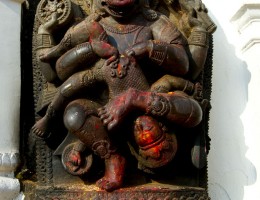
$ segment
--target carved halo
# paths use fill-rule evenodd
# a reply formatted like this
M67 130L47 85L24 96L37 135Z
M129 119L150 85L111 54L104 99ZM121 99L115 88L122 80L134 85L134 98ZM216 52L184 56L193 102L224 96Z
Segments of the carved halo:
M42 25L43 24L50 20L52 13L58 13L58 24L60 25L68 21L69 18L72 17L72 13L71 2L70 0L41 0L37 8L36 14L38 17L38 18Z

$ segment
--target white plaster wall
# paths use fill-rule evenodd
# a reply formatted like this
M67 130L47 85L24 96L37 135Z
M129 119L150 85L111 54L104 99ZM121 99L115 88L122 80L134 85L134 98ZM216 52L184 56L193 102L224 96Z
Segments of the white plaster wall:
M212 200L260 200L260 182L257 178L258 173L260 173L260 162L258 153L260 149L259 124L260 124L259 97L258 90L260 77L258 57L260 56L260 44L256 44L244 54L241 53L242 39L236 27L231 23L231 19L234 15L244 3L249 3L249 1L237 0L220 0L216 1L208 0L203 0L210 11L210 14L219 27L214 35L214 59L212 103L212 107L210 118L210 125L211 149L209 155L209 193ZM249 31L260 31L260 25L258 27ZM250 1L254 3L260 3L259 1Z
M20 104L20 50L21 4L22 0L0 0L0 200L6 200L23 199L23 195L20 192L20 184L18 180L14 178L14 171L18 165L19 161L19 126Z
M0 44L1 42L0 55L0 128L0 152L10 153L11 152L19 152L19 137L17 137L19 133L19 124L20 102L20 30L21 26L20 22L21 8L21 4L14 1L6 0L0 0Z

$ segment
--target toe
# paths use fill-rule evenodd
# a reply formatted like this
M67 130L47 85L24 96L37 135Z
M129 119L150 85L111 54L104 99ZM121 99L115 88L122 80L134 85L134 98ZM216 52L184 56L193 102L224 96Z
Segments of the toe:
M103 189L104 189L109 192L113 191L114 190L119 188L120 186L121 185L115 182L107 182L109 183L105 184Z
M108 181L104 178L102 178L100 179L96 182L96 184L100 189L105 189L105 187L108 183Z
M98 111L98 115L100 116L105 114L106 112L105 108L103 107L101 108L99 108Z
M111 121L108 125L108 130L111 130L117 125L118 121L116 120Z
M103 124L106 125L108 125L110 123L112 123L110 122L114 119L112 118L114 117L110 116L109 117L104 120L103 119Z
M104 114L100 115L100 119L103 120L108 118L109 116L109 114L105 113L107 114Z

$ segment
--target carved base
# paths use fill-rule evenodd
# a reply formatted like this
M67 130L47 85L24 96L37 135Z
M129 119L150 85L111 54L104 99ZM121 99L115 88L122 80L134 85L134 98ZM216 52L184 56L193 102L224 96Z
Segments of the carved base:
M12 177L14 173L14 172L19 165L20 163L20 157L19 153L0 153L0 176Z
M96 186L92 185L81 186L77 185L70 186L54 187L35 187L35 192L30 194L28 190L24 190L28 193L25 193L26 199L34 199L38 200L42 199L47 200L51 199L60 200L68 200L72 199L83 200L89 199L98 200L208 200L209 198L206 190L202 188L185 187L177 186L172 186L163 184L153 183L142 185L135 187L123 188L110 193L103 191L99 190ZM32 189L32 183L28 182L25 183L26 187Z

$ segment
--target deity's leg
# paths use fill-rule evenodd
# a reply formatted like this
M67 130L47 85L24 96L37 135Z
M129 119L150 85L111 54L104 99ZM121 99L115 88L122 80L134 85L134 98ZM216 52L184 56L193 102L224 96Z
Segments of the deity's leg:
M99 109L99 115L103 122L108 127L108 131L112 129L120 123L128 113L135 110L139 110L150 115L155 116L162 117L176 124L186 127L193 127L197 125L201 122L202 118L202 111L201 107L198 102L191 97L182 92L162 93L158 93L146 92L133 89L129 89L129 90L122 94L116 97L103 107Z
M40 137L45 137L48 133L49 130L51 126L51 123L55 117L57 113L63 111L65 107L74 95L77 94L82 91L96 82L95 75L94 77L94 72L91 70L86 70L72 75L69 79L62 84L59 89L54 98L48 107L46 113L43 118L36 122L34 126L32 128L33 133Z
M118 153L115 147L114 147L102 122L97 115L97 108L101 106L96 103L85 99L79 99L72 102L66 107L64 115L64 123L69 132L76 135L85 146L93 151L95 154L104 159L105 163L105 173L103 177L97 181L97 186L108 191L112 191L113 190L121 187L122 185L125 168L125 159L122 155ZM73 153L74 158L77 162L76 161L75 165L80 165L79 161L84 159L78 158L75 159L75 156L81 156L80 151L85 149L78 149L79 153Z

